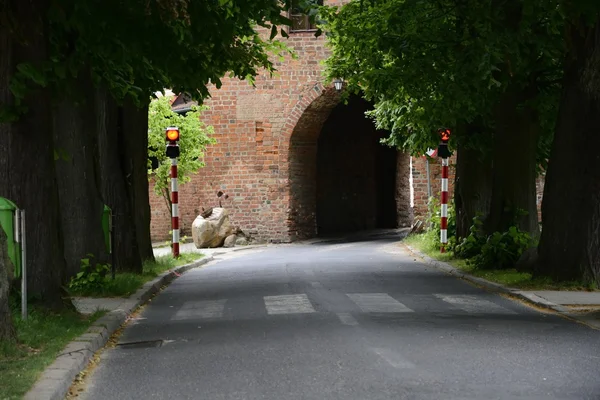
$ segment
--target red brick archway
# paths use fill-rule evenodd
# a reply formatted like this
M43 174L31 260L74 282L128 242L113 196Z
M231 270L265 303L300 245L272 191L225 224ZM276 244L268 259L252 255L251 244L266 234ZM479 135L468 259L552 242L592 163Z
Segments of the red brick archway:
M322 127L332 110L340 101L340 95L333 87L325 88L320 83L316 83L313 89L306 93L296 105L286 123L286 133L284 137L289 138L288 148L289 188L288 230L291 241L313 237L317 234L316 217L316 185L317 143Z
M332 88L325 88L318 82L310 91L306 92L297 104L287 121L284 137L288 138L288 174L289 206L287 216L288 231L290 240L295 240L313 237L318 234L317 221L318 164L318 144L324 125L341 101L341 95ZM396 192L391 194L396 206L396 220L391 223L395 226L403 226L410 225L412 215L410 203L410 185L409 180L410 168L408 155L398 151L394 168L397 174L395 178Z

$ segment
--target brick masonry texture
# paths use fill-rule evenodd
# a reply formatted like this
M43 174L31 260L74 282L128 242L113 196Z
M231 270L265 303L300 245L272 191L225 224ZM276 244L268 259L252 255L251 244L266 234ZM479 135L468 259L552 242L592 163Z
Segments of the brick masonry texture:
M179 187L180 219L182 234L191 236L191 225L202 209L218 205L216 193L220 190L231 196L221 204L230 210L232 223L254 238L272 242L286 242L314 236L317 230L317 143L323 126L332 111L340 102L340 97L331 84L325 86L320 63L328 54L324 36L315 39L314 32L292 32L286 42L296 53L298 58L275 62L278 71L272 76L263 74L256 78L255 87L244 81L224 77L221 89L209 88L212 96L205 104L210 108L202 116L205 123L214 127L217 144L210 147L204 156L205 166L186 184ZM398 226L410 226L414 217L427 215L427 189L426 160L399 153L397 159L395 196ZM152 215L151 228L153 241L169 240L170 215L164 200L154 194L151 182L150 193ZM431 189L434 196L439 195L439 160L432 160L430 171ZM347 1L326 1L327 4L341 5ZM451 168L451 184L455 171Z

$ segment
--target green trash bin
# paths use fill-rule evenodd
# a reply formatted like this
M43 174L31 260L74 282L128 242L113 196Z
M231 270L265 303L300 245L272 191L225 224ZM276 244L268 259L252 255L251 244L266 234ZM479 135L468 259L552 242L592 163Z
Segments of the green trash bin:
M110 229L111 209L111 208L106 205L104 205L104 207L102 217L102 226L104 234L105 242L106 249L108 253L111 253Z
M7 237L8 251L8 255L15 268L14 271L15 278L19 278L21 274L21 245L15 241L15 214L18 209L15 203L5 198L0 197L0 225Z

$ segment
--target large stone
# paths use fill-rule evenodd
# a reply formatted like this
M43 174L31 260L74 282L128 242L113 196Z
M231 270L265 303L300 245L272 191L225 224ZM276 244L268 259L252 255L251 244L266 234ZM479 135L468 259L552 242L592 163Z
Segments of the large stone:
M224 247L228 248L235 247L236 243L236 238L238 237L234 234L230 234L225 240L223 246Z
M233 228L229 220L229 215L226 209L222 208L214 208L212 214L206 218L199 216L195 219L192 225L192 236L194 243L197 248L213 248L222 246L226 238L233 233Z
M235 246L244 246L248 245L248 241L246 237L242 236L236 236Z

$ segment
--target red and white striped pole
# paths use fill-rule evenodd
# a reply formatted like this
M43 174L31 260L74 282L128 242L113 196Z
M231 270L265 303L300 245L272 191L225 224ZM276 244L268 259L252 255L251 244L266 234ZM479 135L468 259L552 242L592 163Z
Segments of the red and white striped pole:
M172 221L172 253L175 258L179 257L180 251L179 241L180 241L179 213L178 194L178 180L177 157L180 155L178 142L180 137L180 133L178 127L168 127L166 130L166 139L167 143L166 150L166 154L171 160L171 167L170 171L171 185Z
M172 249L173 257L179 257L180 251L180 245L179 216L178 193L178 181L177 158L171 158L171 190L172 212Z
M447 234L448 222L448 183L449 167L448 158L442 158L442 169L441 192L441 212L440 233L441 249L441 253L445 253L448 240Z
M441 212L440 231L441 253L445 253L448 242L448 235L447 231L448 227L448 208L449 192L448 194L449 186L448 182L449 174L449 159L450 153L448 149L448 142L450 138L451 132L449 129L440 129L438 132L441 138L441 142L438 148L437 154L442 160L441 198Z

